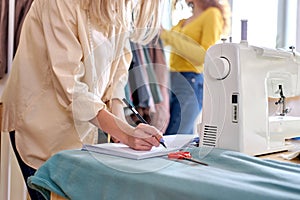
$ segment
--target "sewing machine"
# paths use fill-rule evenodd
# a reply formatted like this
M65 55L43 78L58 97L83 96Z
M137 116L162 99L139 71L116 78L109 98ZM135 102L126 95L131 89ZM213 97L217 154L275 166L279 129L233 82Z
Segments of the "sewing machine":
M200 146L220 148L239 151L251 155L258 155L286 150L290 148L289 143L285 140L295 137L300 136L300 116L290 116L289 111L294 108L286 107L286 102L288 98L300 95L300 57L294 52L257 47L248 45L248 43L224 43L213 45L207 52L204 66L204 93L202 117L202 122L200 125ZM269 115L269 106L278 106L278 112L274 115ZM270 105L269 98L276 99L275 105Z

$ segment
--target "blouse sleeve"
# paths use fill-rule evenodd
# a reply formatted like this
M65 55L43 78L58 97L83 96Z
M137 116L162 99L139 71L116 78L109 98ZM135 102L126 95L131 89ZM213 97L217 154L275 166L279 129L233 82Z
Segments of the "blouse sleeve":
M130 51L126 48L124 48L123 53L123 54L120 58L117 64L118 65L117 70L112 82L113 83L113 87L109 88L112 90L112 99L118 99L120 100L125 97L125 87L127 83L128 79L128 70L132 59L132 55Z
M94 94L90 89L87 83L83 81L86 71L86 67L83 62L83 48L78 35L77 8L71 5L76 2L69 1L70 5L63 3L66 1L51 0L48 7L47 12L42 13L43 26L47 48L48 49L49 61L51 66L53 83L58 101L64 108L73 112L73 116L78 120L83 121L87 121L95 117L100 109L104 109L105 105L101 100L101 97Z
M205 52L206 52L204 48L198 43L192 39L179 32L173 31L163 30L160 36L163 41L165 45L169 45L172 46L172 52L180 55L195 66L198 66L204 63Z

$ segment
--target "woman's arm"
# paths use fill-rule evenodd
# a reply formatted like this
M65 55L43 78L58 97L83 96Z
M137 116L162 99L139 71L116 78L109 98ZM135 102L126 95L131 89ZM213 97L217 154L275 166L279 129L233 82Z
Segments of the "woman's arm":
M131 59L131 54L125 47L122 55L120 57L114 64L118 65L118 68L113 78L111 86L106 93L112 94L110 102L110 112L106 110L102 110L98 113L96 122L101 129L112 136L115 141L119 141L129 146L134 149L143 150L150 150L153 146L157 146L159 145L158 141L161 137L162 133L155 128L146 124L141 124L136 127L133 127L127 123L124 113L124 105L121 99L125 97L124 90L126 83L127 83L128 69Z
M105 109L99 111L98 115L91 121L96 125L102 130L117 139L121 142L136 150L150 150L154 146L159 146L160 143L158 142L162 136L161 132L154 127L147 124L140 123L137 127L131 127L128 123L117 117L110 112Z
M168 45L172 46L172 53L175 53L182 56L183 57L193 65L196 66L202 65L204 62L205 53L206 53L205 49L198 43L192 39L181 33L173 31L163 30L160 36L164 43L164 45Z

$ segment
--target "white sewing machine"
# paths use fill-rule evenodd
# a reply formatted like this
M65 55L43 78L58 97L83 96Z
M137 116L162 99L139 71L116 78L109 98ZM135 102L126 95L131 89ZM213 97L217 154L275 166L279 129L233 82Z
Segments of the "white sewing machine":
M200 134L200 146L213 147L239 151L251 155L258 155L280 151L287 150L290 146L286 143L286 139L300 136L300 117L294 116L289 116L289 108L285 104L286 98L300 95L300 58L293 52L249 46L247 43L223 43L212 46L208 51L205 59L204 82L204 93L202 119ZM275 98L279 100L275 103L281 108L279 114L274 116L269 116L269 98Z

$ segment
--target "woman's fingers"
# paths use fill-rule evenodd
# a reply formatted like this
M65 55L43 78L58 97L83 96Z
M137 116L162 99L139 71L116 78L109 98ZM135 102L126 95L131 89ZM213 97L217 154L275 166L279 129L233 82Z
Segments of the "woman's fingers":
M134 149L137 150L152 150L150 149L154 146L159 146L159 142L158 141L155 137L151 136L150 137L144 138L130 137L129 142L129 146Z
M135 128L135 133L139 134L136 136L143 135L144 137L153 136L160 136L163 134L155 127L147 124L141 123Z

